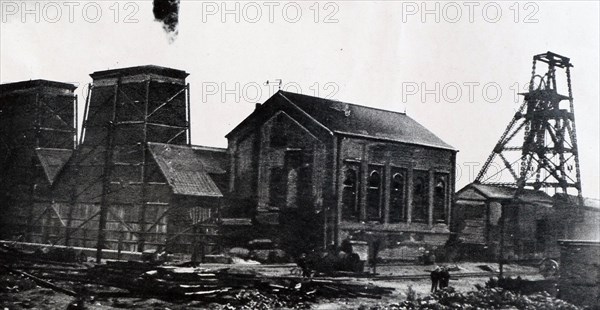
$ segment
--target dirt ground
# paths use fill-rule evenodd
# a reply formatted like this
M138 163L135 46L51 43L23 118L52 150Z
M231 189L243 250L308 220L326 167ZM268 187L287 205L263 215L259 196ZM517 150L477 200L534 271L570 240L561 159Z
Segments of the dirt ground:
M416 277L426 275L434 266L404 265L406 266L380 266L377 270L377 276L361 278L348 278L349 281L361 283L371 283L379 286L390 287L395 289L392 295L384 296L380 299L357 298L353 299L319 299L317 303L311 305L311 309L369 309L375 306L383 306L404 301L410 288L415 291L418 297L428 295L431 287L429 279L402 279L398 277ZM4 273L0 275L0 309L65 309L75 298L36 285L29 280ZM124 298L110 298L86 303L87 309L211 309L219 309L220 305L207 303L202 301L175 302L156 299ZM484 284L492 273L488 277L484 276L486 272L478 266L487 264L467 263L458 264L459 270L451 273L455 275L451 279L450 285L459 291L468 291L473 290L475 284ZM293 265L283 265L271 266L267 265L241 266L236 265L236 268L248 268L267 275L289 275ZM535 274L537 269L533 267L514 265L508 265L505 269L508 273L521 274L523 278L537 279L541 277ZM460 277L471 273L480 273L479 277ZM63 282L58 284L65 287L72 287L72 283ZM497 265L487 265L493 269L497 268Z

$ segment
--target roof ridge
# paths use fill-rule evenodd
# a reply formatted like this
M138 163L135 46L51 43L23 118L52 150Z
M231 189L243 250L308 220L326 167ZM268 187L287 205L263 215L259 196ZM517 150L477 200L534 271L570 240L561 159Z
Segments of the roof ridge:
M355 103L338 100L325 98L299 93L291 92L281 90L278 92L281 92L285 94L289 94L298 95L306 97L320 99L318 100L323 100L336 103L341 103L361 108L380 111L384 112L400 114L408 117L407 113L398 111L384 109L382 108L362 105Z
M318 123L331 132L335 132L339 134L350 134L378 139L384 139L401 143L406 143L456 151L454 147L448 144L434 133L405 113L340 101L280 90L276 94L301 111L308 115ZM341 110L345 111L346 120L336 115L330 115L331 110Z

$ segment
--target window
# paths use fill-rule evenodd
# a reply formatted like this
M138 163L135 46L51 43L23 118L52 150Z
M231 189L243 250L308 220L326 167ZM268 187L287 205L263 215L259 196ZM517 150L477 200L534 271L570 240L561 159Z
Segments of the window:
M298 192L297 191L298 173L296 169L291 169L293 170L289 170L287 177L287 186L286 205L288 208L292 208L297 206L297 196Z
M370 172L368 177L367 190L367 220L372 221L381 221L382 217L381 207L382 199L381 195L382 191L381 187L382 183L382 178L381 167L376 167L370 166Z
M404 171L400 171L399 169L395 169L392 171L392 175L390 187L390 213L389 218L391 223L395 223L403 221L405 218L405 184L406 186L405 177L406 175Z
M369 188L378 189L380 186L381 180L380 173L377 171L372 171L369 177Z
M359 165L347 165L344 170L345 170L344 177L342 185L343 188L342 199L343 206L342 211L342 218L348 220L352 220L357 221L359 218L358 197L358 193Z
M428 171L414 171L413 199L412 219L417 222L427 221L428 216L429 193L428 178Z
M304 162L302 166L298 168L297 188L298 198L298 204L301 206L307 206L310 204L314 204L314 196L312 179L313 173L312 164Z
M299 177L298 173L299 169L302 164L302 149L287 149L284 154L284 161L285 171L287 171L286 198L286 206L289 208L297 207L298 203L298 187Z
M436 173L435 181L434 186L434 197L433 218L434 222L445 222L446 218L446 210L448 198L447 183L448 178L447 175L441 174Z

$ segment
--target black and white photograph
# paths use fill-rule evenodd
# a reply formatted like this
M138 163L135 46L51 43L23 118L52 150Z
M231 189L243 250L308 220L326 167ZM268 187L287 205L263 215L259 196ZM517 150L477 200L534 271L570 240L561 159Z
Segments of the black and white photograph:
M209 309L213 310L330 309L384 310L533 309L600 310L600 1L272 0L0 0L0 309Z

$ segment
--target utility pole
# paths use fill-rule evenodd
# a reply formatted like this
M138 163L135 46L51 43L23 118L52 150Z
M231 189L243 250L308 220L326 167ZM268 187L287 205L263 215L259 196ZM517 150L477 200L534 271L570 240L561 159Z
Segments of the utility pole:
M499 279L502 279L504 274L503 270L504 268L504 243L505 239L504 235L505 231L505 207L503 202L501 205L500 229L499 258L498 260L499 264Z

